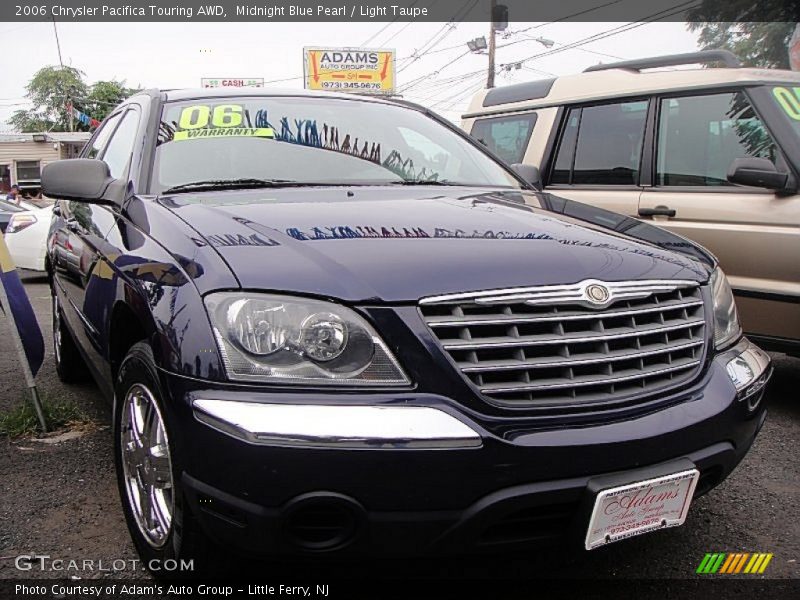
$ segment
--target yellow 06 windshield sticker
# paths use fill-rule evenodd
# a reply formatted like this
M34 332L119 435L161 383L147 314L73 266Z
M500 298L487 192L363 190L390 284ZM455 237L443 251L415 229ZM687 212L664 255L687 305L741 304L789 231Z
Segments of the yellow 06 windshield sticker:
M793 87L791 90L785 87L775 87L773 90L773 94L779 104L787 115L794 120L800 121L800 87Z
M275 138L273 128L257 127L242 127L243 121L243 106L233 104L223 104L212 107L205 105L197 105L189 106L183 109L178 121L178 129L174 134L173 139L177 141L190 139L228 137L252 137Z

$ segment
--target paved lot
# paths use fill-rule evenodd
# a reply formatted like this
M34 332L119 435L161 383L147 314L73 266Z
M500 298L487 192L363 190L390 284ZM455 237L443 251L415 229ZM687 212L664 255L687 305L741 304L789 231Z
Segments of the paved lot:
M800 578L800 458L800 361L776 354L776 372L768 392L770 417L748 456L729 480L694 504L684 527L637 538L590 553L563 567L548 566L546 574L557 577L690 578L704 553L712 551L762 551L775 555L764 577ZM0 437L0 578L48 575L43 573L21 573L13 567L13 557L23 553L48 554L55 558L104 560L136 558L123 522L114 478L110 429L104 426L110 422L109 407L93 385L64 386L57 380L52 363L52 347L47 334L48 354L38 380L44 395L72 398L101 426L84 436L53 445L32 441L13 441ZM507 556L440 561L420 560L371 565L370 573L410 577L527 577L535 575L536 556ZM0 318L0 411L23 400L24 386L4 321ZM25 275L26 286L44 331L49 334L49 292L43 279ZM364 575L364 564L338 564L335 575L356 577ZM137 575L126 571L125 578Z

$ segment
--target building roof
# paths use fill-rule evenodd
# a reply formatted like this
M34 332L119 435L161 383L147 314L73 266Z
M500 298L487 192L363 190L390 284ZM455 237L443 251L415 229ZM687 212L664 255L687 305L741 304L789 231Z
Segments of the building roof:
M0 134L0 143L35 142L34 136L45 136L44 140L37 140L43 142L85 143L93 135L89 132L55 132L25 133L5 132Z

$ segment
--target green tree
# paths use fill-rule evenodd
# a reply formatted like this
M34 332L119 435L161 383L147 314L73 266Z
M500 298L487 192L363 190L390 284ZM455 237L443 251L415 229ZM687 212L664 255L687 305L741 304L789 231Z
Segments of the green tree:
M68 131L70 126L69 116L66 107L68 101L72 102L73 106L101 122L115 106L139 89L126 87L126 82L114 80L98 81L90 86L84 82L84 72L72 67L48 66L37 71L26 87L27 92L26 96L32 104L31 109L15 111L7 122L16 129L23 132L50 131ZM72 118L73 131L87 131L91 127Z
M746 66L789 69L788 42L793 32L800 12L800 0L764 0L757 2L750 0L703 0L702 4L688 12L688 29L694 32L699 31L699 44L704 49L728 49L738 56Z
M25 110L16 110L7 122L14 128L24 132L40 131L45 130L66 131L69 127L69 116L66 106L69 99L84 96L89 92L88 87L84 81L84 73L74 67L46 66L36 72L26 87L26 97L32 102L32 108ZM81 130L86 128L78 122L76 129Z
M86 98L82 102L76 101L76 105L80 110L101 121L112 111L114 107L127 98L137 92L139 88L128 88L125 81L110 80L108 81L98 81L92 84L91 88Z

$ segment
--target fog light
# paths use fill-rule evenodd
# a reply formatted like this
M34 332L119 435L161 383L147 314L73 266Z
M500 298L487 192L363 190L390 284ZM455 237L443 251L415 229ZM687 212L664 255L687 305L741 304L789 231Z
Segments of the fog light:
M737 355L726 363L726 372L737 390L737 401L747 401L748 410L754 411L758 406L771 373L771 361L768 355L755 345L744 339L732 350L739 351Z
M742 356L739 356L728 362L726 369L730 378L737 389L738 392L751 383L755 378L755 374L752 368Z

